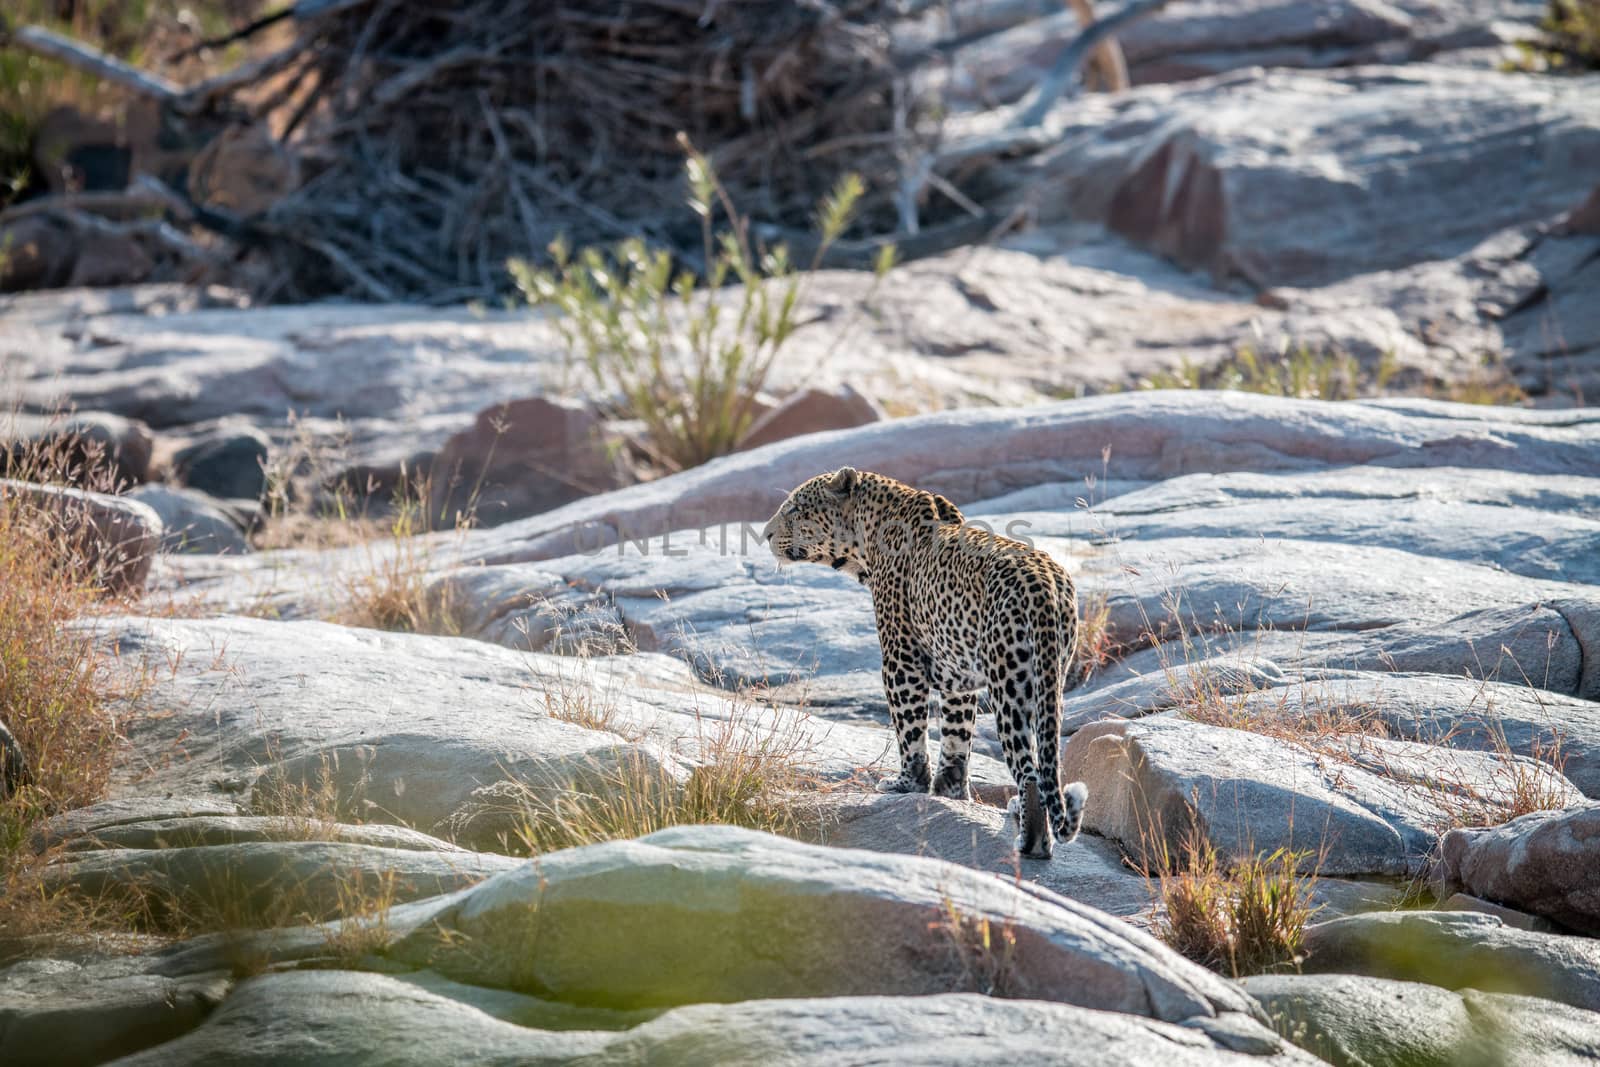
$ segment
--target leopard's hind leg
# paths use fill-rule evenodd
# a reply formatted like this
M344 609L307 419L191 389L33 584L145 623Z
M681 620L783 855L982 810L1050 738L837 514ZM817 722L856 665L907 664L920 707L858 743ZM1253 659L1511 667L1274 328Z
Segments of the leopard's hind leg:
M1029 859L1049 859L1053 853L1053 837L1049 808L1050 798L1056 791L1054 779L1040 780L1035 732L1035 717L1031 712L1042 694L1036 656L1020 650L1033 648L1032 625L1014 596L1001 598L985 627L983 655L987 666L990 698L995 708L997 728L1003 756L1019 791L1010 809L1018 821L1021 832L1016 841L1017 852Z

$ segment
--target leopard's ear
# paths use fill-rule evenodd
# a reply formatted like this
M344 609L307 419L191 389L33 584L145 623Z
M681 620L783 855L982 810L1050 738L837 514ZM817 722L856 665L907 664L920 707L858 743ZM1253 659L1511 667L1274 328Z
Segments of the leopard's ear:
M937 517L943 523L959 523L964 522L964 517L957 506L947 498L942 495L934 494L933 503Z
M830 490L836 495L841 497L846 496L853 492L859 482L859 474L854 468L846 466L841 468L834 473L828 484Z

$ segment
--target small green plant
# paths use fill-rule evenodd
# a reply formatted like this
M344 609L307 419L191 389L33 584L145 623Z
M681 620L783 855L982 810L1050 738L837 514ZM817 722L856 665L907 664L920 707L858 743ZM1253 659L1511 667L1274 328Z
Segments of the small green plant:
M1573 68L1590 69L1600 68L1600 0L1550 0L1540 26L1544 36L1540 40L1519 42L1517 59L1507 64L1507 68L1529 71L1555 71Z
M517 258L508 264L516 284L530 304L559 312L554 325L600 390L618 398L621 415L644 422L649 452L667 470L685 469L734 450L754 419L757 400L777 356L799 325L797 314L808 271L797 271L784 244L760 253L752 246L747 219L738 214L708 161L685 140L690 205L700 219L704 260L703 279L690 269L675 270L671 254L631 238L608 250L589 248L574 252L560 239L548 248L554 265L544 269ZM844 232L864 192L860 177L848 174L820 204L815 215L817 245L811 271ZM877 263L879 278L893 265L893 249L887 247Z
M1155 373L1139 384L1146 389L1221 389L1309 399L1340 400L1354 399L1369 387L1379 391L1387 385L1394 372L1388 360L1382 363L1368 376L1357 359L1350 355L1301 343L1292 345L1286 337L1273 352L1264 352L1248 344L1237 348L1233 357L1211 368L1200 368L1185 358L1176 371Z
M1475 404L1515 405L1528 399L1500 360L1488 354L1458 378L1438 383L1422 383L1396 389L1401 367L1392 354L1387 352L1369 369L1351 354L1303 343L1295 343L1285 336L1272 351L1264 351L1250 344L1237 347L1232 357L1207 368L1183 358L1175 370L1154 373L1138 382L1139 389L1205 389L1246 392L1306 399L1339 401L1401 393Z

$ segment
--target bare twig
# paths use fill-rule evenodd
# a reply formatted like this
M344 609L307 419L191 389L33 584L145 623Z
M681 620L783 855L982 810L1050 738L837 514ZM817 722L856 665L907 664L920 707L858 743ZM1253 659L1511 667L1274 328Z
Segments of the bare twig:
M1129 88L1130 82L1126 61L1120 45L1114 38L1108 37L1098 44L1093 53L1093 61L1098 68L1105 88L1109 91L1123 91ZM1086 28L1094 24L1095 18L1091 0L1065 0L1076 15L1081 26Z
M35 54L49 58L164 103L172 103L181 96L182 89L170 81L142 70L89 45L36 26L23 26L11 32L9 40Z
M1135 22L1164 8L1169 0L1132 0L1126 6L1090 25L1063 49L1047 75L1035 88L1028 101L1020 107L1014 125L1021 127L1039 126L1060 96L1078 85L1080 67L1093 49L1113 35Z

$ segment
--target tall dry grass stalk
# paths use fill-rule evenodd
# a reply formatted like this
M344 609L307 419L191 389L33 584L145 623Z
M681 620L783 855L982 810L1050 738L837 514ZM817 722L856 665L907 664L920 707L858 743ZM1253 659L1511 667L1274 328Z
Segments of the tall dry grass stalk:
M119 742L114 706L135 697L144 680L141 669L123 669L114 652L97 642L91 619L106 608L114 555L85 535L88 527L73 510L43 503L32 494L0 486L0 658L0 716L14 737L27 773L0 793L0 956L15 940L82 928L93 907L44 888L39 876L50 851L38 836L42 823L53 815L100 800L108 784ZM78 442L22 445L8 452L5 474L16 481L115 489L110 466Z

